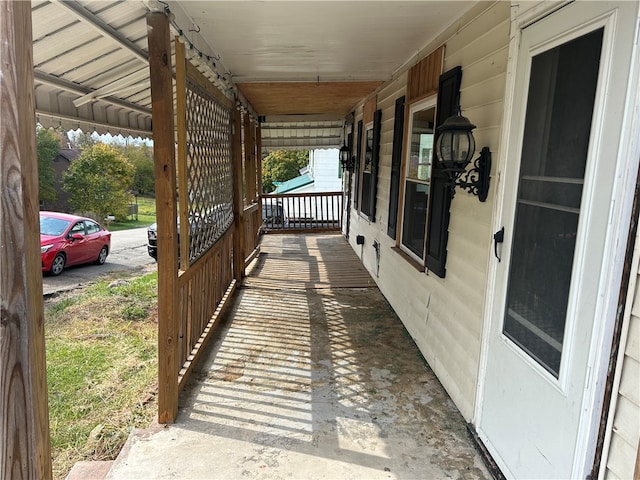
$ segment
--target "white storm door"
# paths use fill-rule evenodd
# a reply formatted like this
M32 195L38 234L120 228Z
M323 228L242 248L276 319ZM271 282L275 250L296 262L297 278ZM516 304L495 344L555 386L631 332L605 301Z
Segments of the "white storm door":
M504 201L501 219L505 227L502 262L496 266L495 287L477 418L479 435L507 477L520 478L584 478L588 468L584 422L589 423L586 396L598 394L590 383L594 328L601 322L602 302L607 286L603 281L610 266L603 257L612 238L610 220L622 115L630 61L619 45L632 44L637 8L636 2L575 2L523 29L518 50L513 104L504 180Z

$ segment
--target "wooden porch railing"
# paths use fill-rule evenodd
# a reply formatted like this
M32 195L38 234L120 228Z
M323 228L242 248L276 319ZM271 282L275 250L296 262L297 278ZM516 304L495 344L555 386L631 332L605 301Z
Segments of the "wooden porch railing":
M311 192L309 193L287 194L271 194L262 196L262 229L266 233L317 232L324 231L333 231L340 230L342 222L343 206L343 192Z
M245 264L248 264L259 253L259 249L258 245L259 241L259 234L262 221L260 213L260 203L253 203L253 204L244 208L243 216L244 228L244 246Z
M179 313L178 317L179 325L178 331L179 363L181 367L178 378L179 390L181 390L202 350L200 347L204 345L213 330L213 325L225 308L236 287L236 281L233 277L233 238L232 229L229 229L209 250L185 271L180 271L178 279L178 305Z

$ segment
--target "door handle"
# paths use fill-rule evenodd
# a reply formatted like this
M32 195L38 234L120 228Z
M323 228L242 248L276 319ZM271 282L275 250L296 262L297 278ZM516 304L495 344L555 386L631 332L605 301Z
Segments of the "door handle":
M493 235L494 245L494 254L500 263L501 259L501 258L498 254L498 244L504 242L504 227L503 227Z

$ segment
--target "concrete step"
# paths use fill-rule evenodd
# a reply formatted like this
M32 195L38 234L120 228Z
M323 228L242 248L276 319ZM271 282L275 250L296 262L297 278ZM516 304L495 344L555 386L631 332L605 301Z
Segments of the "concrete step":
M115 461L78 461L73 467L64 480L104 480L109 472Z

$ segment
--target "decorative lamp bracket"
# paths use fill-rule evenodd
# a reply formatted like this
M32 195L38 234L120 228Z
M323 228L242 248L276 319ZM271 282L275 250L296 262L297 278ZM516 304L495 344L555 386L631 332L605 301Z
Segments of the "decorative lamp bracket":
M451 181L450 185L452 186L451 192L453 197L455 193L455 187L457 186L471 194L478 196L480 202L485 202L487 198L490 182L491 160L491 153L488 147L483 147L478 156L473 163L473 168L466 170L443 169L449 177Z

